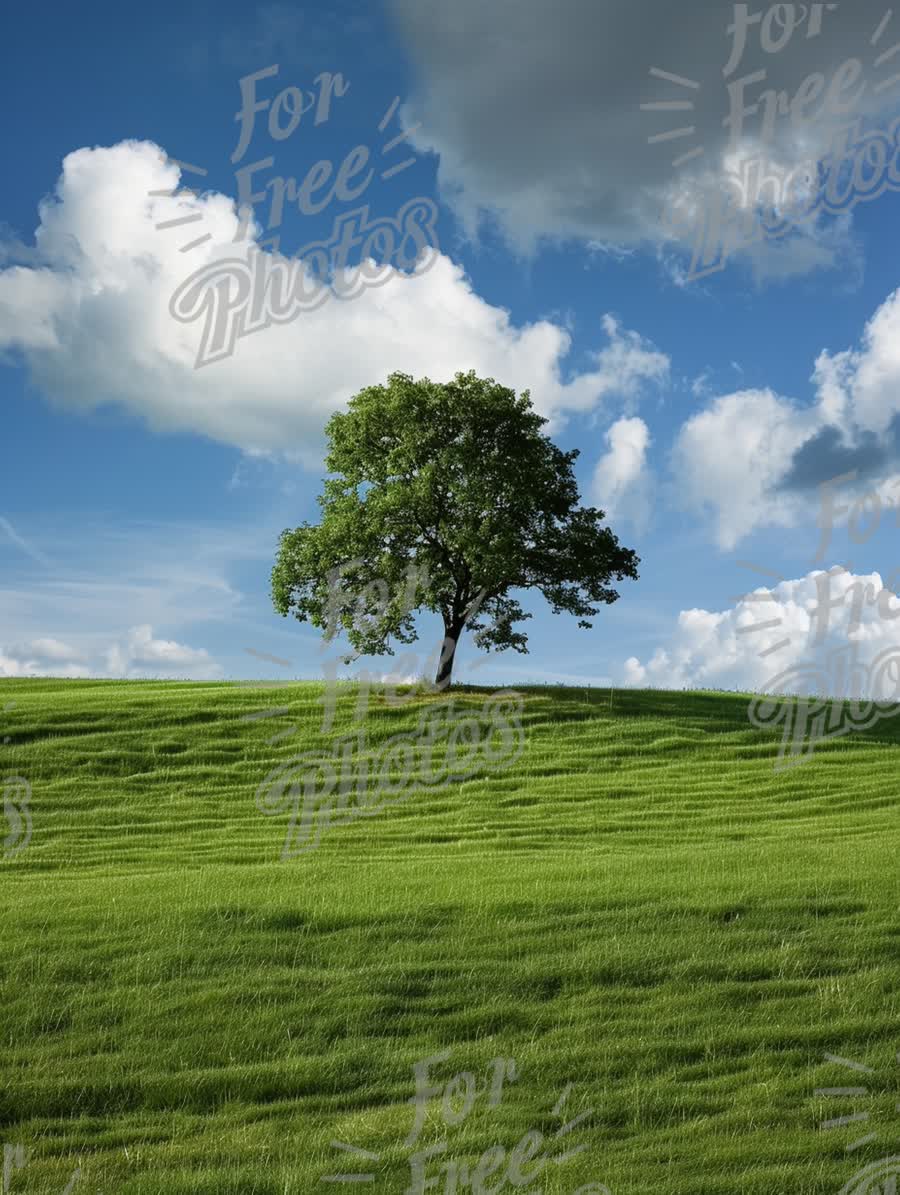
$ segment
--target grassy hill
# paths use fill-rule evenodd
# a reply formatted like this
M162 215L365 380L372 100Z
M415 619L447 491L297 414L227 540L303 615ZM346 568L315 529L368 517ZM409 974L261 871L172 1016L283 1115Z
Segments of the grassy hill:
M835 1194L864 1166L899 1150L900 948L896 719L818 747L812 761L784 773L772 770L781 733L750 727L745 694L523 688L525 747L512 768L443 788L415 790L401 803L330 828L315 851L282 861L288 815L263 816L254 798L266 774L296 753L321 746L321 683L273 691L226 684L28 680L0 681L0 707L15 702L0 726L0 778L18 775L30 782L33 835L26 848L0 863L0 1137L28 1151L22 1170L6 1157L12 1192L62 1192L80 1166L73 1191L222 1195L290 1195L335 1189L324 1177L370 1172L365 1189L399 1195L411 1188L410 1153L446 1139L447 1149L428 1164L434 1195L443 1195L442 1161L474 1163L491 1146L511 1151L529 1130L544 1134L543 1157L587 1146L567 1161L549 1163L529 1190L554 1195L596 1182L617 1195ZM463 1120L464 1080L446 1105L434 1097L418 1144L404 1145L416 1117L414 1063L449 1050L430 1070L437 1088L468 1070L480 1094ZM366 722L371 745L415 726L426 698L398 709L377 698ZM493 1107L487 1090L497 1057L516 1060ZM355 697L346 691L333 737L348 729ZM819 1122L865 1112L871 1119L820 1132ZM285 706L284 717L247 721L248 713ZM815 1088L866 1088L849 1096L813 1095ZM868 1074L825 1059L826 1052L873 1069ZM455 700L475 707L487 694L466 689ZM480 1189L495 1190L508 1157Z

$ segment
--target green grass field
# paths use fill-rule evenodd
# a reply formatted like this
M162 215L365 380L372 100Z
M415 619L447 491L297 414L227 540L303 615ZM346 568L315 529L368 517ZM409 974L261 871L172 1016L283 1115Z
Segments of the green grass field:
M290 1195L346 1188L323 1177L370 1172L363 1189L400 1195L411 1187L410 1152L447 1140L428 1168L433 1195L445 1195L442 1160L475 1163L492 1146L511 1151L529 1130L543 1133L542 1157L587 1146L565 1163L549 1162L528 1190L553 1195L596 1182L617 1195L835 1194L868 1163L900 1152L900 942L897 797L898 719L820 746L809 763L780 774L773 770L780 734L750 727L746 695L525 688L525 751L512 768L442 789L419 789L398 805L329 829L316 852L281 860L288 816L264 816L255 806L256 787L278 763L321 744L321 684L275 691L223 684L29 680L0 681L0 707L15 702L0 726L0 777L20 775L31 783L32 841L0 865L2 1010L1 1140L28 1152L8 1187L14 1193L63 1192L79 1166L73 1192ZM462 1081L444 1119L441 1098L432 1098L419 1144L404 1145L416 1119L414 1063L449 1049L431 1071L438 1088L463 1071L473 1072L480 1096L461 1120ZM379 698L366 722L372 746L416 724L419 707L393 708ZM496 1107L486 1094L496 1057L516 1060ZM288 704L289 717L248 723L247 713ZM822 1120L866 1112L871 1119L821 1132ZM873 1068L870 1075L825 1060L827 1052ZM854 1086L866 1093L825 1098L815 1088ZM353 694L343 694L339 728L348 728ZM272 746L266 739L294 723L300 732ZM497 1191L507 1158L479 1189ZM559 1127L592 1110L557 1140ZM378 1157L335 1149L336 1140ZM467 689L460 706L486 697Z

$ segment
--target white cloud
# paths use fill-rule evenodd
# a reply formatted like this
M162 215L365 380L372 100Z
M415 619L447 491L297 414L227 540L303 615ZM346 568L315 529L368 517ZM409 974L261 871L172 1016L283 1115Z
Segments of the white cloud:
M61 641L51 638L41 638L0 648L0 676L13 677L38 676L65 677L154 678L163 679L215 679L222 676L222 670L205 649L196 649L174 641L154 638L151 625L132 627L122 638L103 649L87 653Z
M716 398L708 408L687 420L680 430L671 455L677 498L682 506L695 509L712 508L717 521L716 536L720 547L727 551L761 524L792 526L809 504L799 499L775 499L774 490L787 473L794 453L815 429L815 412L806 412L768 390L747 390Z
M645 530L649 521L652 505L652 480L647 469L647 450L650 443L649 427L642 419L635 417L616 421L606 434L608 450L598 461L593 477L592 494L594 502L605 511L610 521L628 519L640 533Z
M44 637L25 642L16 642L0 648L0 676L85 676L92 674L82 653L71 645L51 637Z
M601 322L610 343L603 349L593 355L599 368L595 375L600 395L614 395L623 399L626 411L631 411L637 398L646 384L662 385L670 376L670 359L639 334L633 331L623 330L618 320L610 314L606 314Z
M862 349L850 357L840 355L833 359L823 352L822 364L843 399L843 405L861 427L880 433L885 431L893 416L900 411L900 297L899 290L894 293L879 307L865 328Z
M7 656L23 661L33 656L49 661L68 662L80 662L83 657L77 649L54 638L47 637L36 639L27 644L21 645L15 645L7 648Z
M557 426L569 411L583 411L618 393L633 399L641 382L664 377L667 359L609 315L603 322L609 343L596 353L596 368L562 381L561 366L571 346L570 334L547 319L516 327L507 312L477 297L462 268L438 253L430 270L416 277L396 277L350 301L331 300L287 324L273 325L237 341L233 357L194 369L202 324L178 322L169 312L170 297L193 270L248 252L234 249L239 222L232 199L218 193L176 198L148 194L178 188L180 171L156 144L129 140L109 148L81 149L66 156L55 196L41 204L36 240L41 264L0 270L0 347L22 353L36 384L53 400L83 411L111 401L144 418L157 431L193 431L252 453L286 453L316 468L321 462L322 428L329 415L363 387L385 381L395 369L441 382L471 368L517 390L530 389L535 407ZM184 216L203 217L185 229L158 230L156 224ZM179 246L208 233L211 239L185 255Z
M622 664L622 684L635 687L728 689L751 692L778 692L811 695L840 696L837 659L855 644L861 666L868 667L880 653L894 649L900 661L900 599L893 593L898 577L888 578L888 589L879 574L857 575L832 568L812 571L801 579L782 581L770 589L757 588L726 611L709 611L701 608L682 611L667 643L659 646L645 663L633 656ZM873 690L873 681L862 678L856 694L845 689L844 696L888 698L886 689Z
M110 646L105 653L106 670L110 675L123 678L152 675L161 677L199 679L214 679L222 675L222 668L215 663L205 649L195 649L171 640L155 639L151 625L143 625L131 629L123 640Z
M209 524L132 522L120 526L99 525L81 516L69 527L56 516L45 524L36 515L23 530L29 542L54 559L52 572L23 556L16 579L8 580L0 592L0 675L109 676L187 676L207 680L223 672L208 653L194 646L198 636L223 662L234 657L246 641L251 644L263 626L272 635L267 601L252 597L237 586L236 575L245 573L248 565L268 571L274 558L280 524L264 528L255 523L224 528Z
M710 370L707 366L703 371L692 380L691 387L692 394L697 398L703 398L708 397L711 392L710 379Z
M865 492L880 489L887 495L900 466L900 434L890 426L900 409L900 289L888 297L866 324L860 349L818 355L812 376L816 399L807 407L769 390L742 390L716 398L682 424L672 448L673 500L686 509L712 511L718 546L727 551L760 527L794 527L807 519L820 502L820 484L856 469L858 477L838 491L837 497L848 504Z

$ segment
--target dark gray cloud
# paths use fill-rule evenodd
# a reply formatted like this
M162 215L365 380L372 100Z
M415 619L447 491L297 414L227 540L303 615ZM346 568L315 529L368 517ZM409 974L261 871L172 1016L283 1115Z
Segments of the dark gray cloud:
M409 124L422 120L415 144L441 152L439 181L472 231L479 207L496 212L509 239L525 251L540 237L585 237L619 245L659 240L663 196L675 179L705 168L720 169L729 134L722 124L729 107L723 71L732 53L733 5L672 4L670 0L490 0L388 0L392 18L409 52L416 83L405 114ZM859 81L868 83L857 109L869 111L887 102L891 93L874 94L875 84L897 70L896 57L876 69L874 58L900 39L900 12L886 25L876 49L870 43L887 10L883 0L855 0L821 12L821 34L807 38L805 24L778 55L761 50L759 24L751 28L744 59L728 81L764 68L768 77L746 91L751 103L768 87L795 93L809 73L821 70L829 81L843 60L857 55L866 67ZM802 147L792 141L789 121L781 121L773 146L782 161L798 162L828 145L823 129L812 129ZM695 101L694 111L642 112L643 101ZM648 145L650 135L693 125L693 137ZM700 84L693 90L649 75L655 67ZM673 160L695 146L705 153L675 170ZM747 131L757 134L760 116L748 118Z
M880 436L869 430L859 432L854 443L848 443L844 431L832 425L826 426L802 445L794 454L790 469L778 487L781 490L801 491L810 489L844 474L857 471L859 483L880 478L886 473L900 466L900 416L895 415L886 429Z

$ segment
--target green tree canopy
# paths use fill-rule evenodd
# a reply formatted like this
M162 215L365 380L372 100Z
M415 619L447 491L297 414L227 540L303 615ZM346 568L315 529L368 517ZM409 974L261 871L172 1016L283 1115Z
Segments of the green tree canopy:
M394 655L390 641L415 642L414 613L423 608L442 616L445 638L435 683L440 688L450 684L456 647L465 628L471 631L479 649L527 651L527 636L515 627L530 617L510 593L537 588L555 612L577 615L581 627L589 628L601 605L619 599L610 579L637 578L638 556L621 546L598 508L581 507L572 465L579 451L563 452L540 430L547 421L534 411L528 390L519 395L491 379L477 378L473 370L445 384L393 372L386 385L366 387L328 421L327 477L319 500L322 520L282 532L272 576L272 598L277 612L324 629L329 639L342 628L359 655Z

